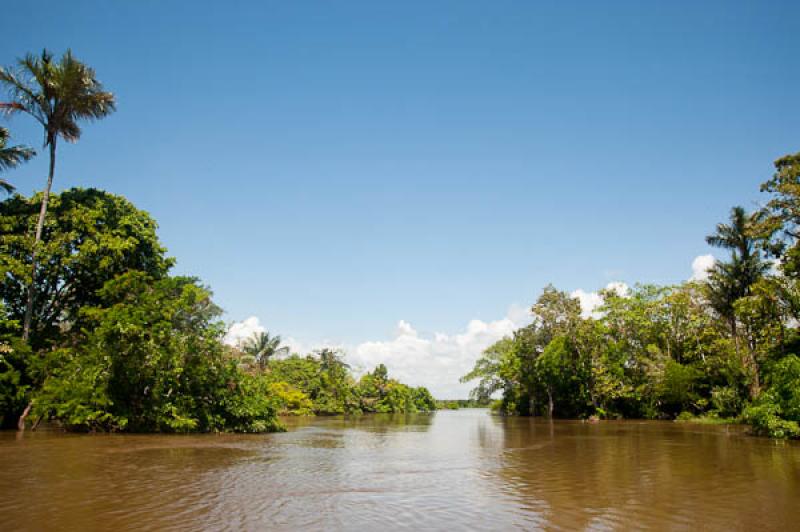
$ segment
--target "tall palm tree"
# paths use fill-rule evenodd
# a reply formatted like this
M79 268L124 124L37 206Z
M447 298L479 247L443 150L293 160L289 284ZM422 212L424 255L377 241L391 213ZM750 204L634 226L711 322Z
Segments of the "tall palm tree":
M752 286L768 272L770 265L764 258L758 246L760 237L755 236L756 228L763 218L763 210L749 215L742 207L736 206L731 211L729 224L718 223L715 233L705 239L710 245L728 250L732 253L729 260L719 262L710 270L707 285L708 300L712 308L728 322L737 351L742 358L743 366L752 373L748 388L752 400L760 393L760 381L758 364L754 345L748 343L745 349L741 350L735 303L740 299L752 295Z
M0 108L10 113L21 112L32 116L44 129L44 147L50 150L49 172L36 229L31 259L32 264L31 277L23 326L23 338L27 340L30 332L37 262L36 254L41 237L54 176L56 157L56 145L59 137L68 142L77 142L82 132L79 123L84 120L95 120L103 118L115 110L114 94L105 91L101 83L96 79L94 70L77 60L69 50L56 62L49 51L44 50L40 56L29 54L18 60L17 70L0 68L0 84L4 86L10 95L11 101L0 103Z
M36 153L31 148L24 146L6 146L10 137L8 130L0 126L0 172L12 169L33 157ZM0 187L10 194L14 189L13 185L0 178Z
M266 367L268 361L272 356L285 354L289 352L289 347L285 346L281 346L281 337L277 335L272 336L267 332L259 332L244 341L242 348L244 352L253 357L253 358L262 370Z
M764 259L757 246L758 240L753 235L753 229L762 215L759 211L749 215L742 207L736 206L731 211L729 224L719 223L715 233L706 237L707 243L715 247L730 250L731 256L729 262L719 262L711 269L709 279L710 299L713 307L730 322L733 335L736 336L736 324L733 310L735 301L750 294L752 285L760 279L769 270L769 264Z

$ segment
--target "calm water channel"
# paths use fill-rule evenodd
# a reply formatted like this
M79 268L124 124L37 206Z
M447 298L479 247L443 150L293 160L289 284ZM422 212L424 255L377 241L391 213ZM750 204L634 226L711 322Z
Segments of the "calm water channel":
M289 420L290 432L280 434L175 436L30 434L0 433L0 527L6 530L332 530L436 529L440 530L575 529L603 530L616 529L798 530L800 526L800 445L746 437L738 427L702 426L663 422L611 422L595 424L495 417L480 409L405 416L366 416L356 419L322 418Z

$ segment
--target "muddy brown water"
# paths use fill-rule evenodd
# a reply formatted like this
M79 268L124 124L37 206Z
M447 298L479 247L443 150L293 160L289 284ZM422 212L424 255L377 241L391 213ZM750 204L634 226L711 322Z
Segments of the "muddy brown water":
M464 410L415 415L290 419L288 433L261 435L79 435L50 432L0 434L0 530L391 530L395 529L472 530L546 529L559 530L695 529L716 530L800 530L800 445L745 436L741 427L629 421L592 424L490 416L486 410Z

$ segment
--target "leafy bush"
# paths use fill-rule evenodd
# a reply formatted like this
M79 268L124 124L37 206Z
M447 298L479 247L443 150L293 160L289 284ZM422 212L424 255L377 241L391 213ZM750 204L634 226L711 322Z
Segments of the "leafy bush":
M412 388L394 379L389 379L386 366L381 364L376 367L374 371L366 374L360 379L355 391L359 398L362 411L367 412L392 413L417 412L427 412L436 410L437 406L436 402L428 390L423 387Z
M102 306L83 309L82 316L92 328L79 347L53 351L48 355L50 368L41 390L35 397L34 415L51 417L74 429L182 432L195 431L236 431L257 432L280 429L267 383L261 378L243 373L221 343L222 325L215 320L220 310L210 302L210 294L192 279L177 277L154 279L140 272L131 272L111 281L100 292Z
M755 434L769 437L782 439L793 438L800 438L800 425L794 421L783 419L781 416L781 408L776 404L766 400L761 404L749 407L745 410L742 417L745 422L750 424Z
M769 387L759 397L755 404L744 411L743 419L753 427L753 431L757 434L778 438L800 438L800 357L792 354L783 358L775 364L768 376Z
M313 414L313 403L305 393L288 383L282 381L270 383L268 387L269 394L273 397L278 409L279 413L283 415L295 415L304 416Z
M663 375L657 386L657 395L662 410L667 412L684 411L699 399L694 390L700 373L690 366L681 364L669 359L665 365Z
M11 428L16 422L17 418L24 408L26 395L29 387L24 381L23 370L24 350L24 344L16 345L0 341L0 428Z
M711 403L716 413L721 417L737 417L742 410L744 401L741 395L737 389L729 386L723 387L713 387L711 394Z

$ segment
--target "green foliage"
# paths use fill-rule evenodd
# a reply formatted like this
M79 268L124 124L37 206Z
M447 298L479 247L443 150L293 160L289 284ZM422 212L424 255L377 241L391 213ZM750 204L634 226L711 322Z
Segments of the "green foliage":
M220 310L210 301L210 293L190 278L168 277L156 280L140 272L131 272L107 283L99 293L103 305L83 309L82 316L90 330L79 348L66 348L48 353L46 365L49 369L40 393L35 395L34 414L56 418L72 429L182 432L193 431L237 431L254 432L278 429L267 383L258 377L242 373L221 342L222 324L216 320Z
M31 338L34 347L40 347L64 336L65 329L80 328L80 309L100 304L99 291L105 283L126 272L141 271L155 278L164 277L174 261L164 256L165 252L156 235L156 224L146 212L137 209L125 198L94 189L71 189L50 197L50 214L44 227L44 239L37 249L38 263ZM31 254L33 243L31 234L40 210L41 193L30 198L15 196L0 203L0 294L6 305L9 318L21 323L24 316L28 288L31 278Z
M477 360L472 371L461 378L461 382L468 382L479 378L478 386L471 393L472 398L477 401L488 402L490 397L495 393L502 390L509 401L518 385L514 378L519 372L520 357L517 356L518 342L511 338L504 338L487 348L484 352L482 357Z
M269 384L269 393L274 399L278 407L278 413L282 415L296 415L300 416L313 415L314 409L313 403L309 397L304 392L285 382L273 382Z
M661 411L668 413L680 412L688 409L697 404L701 398L696 392L697 385L702 373L695 368L689 365L680 364L669 358L664 364L663 371L656 385L656 395Z
M759 404L746 408L742 416L744 421L751 425L752 429L755 434L779 439L800 438L800 425L795 421L784 419L780 407L768 399L764 399Z
M715 233L705 238L710 245L730 250L731 256L729 261L716 263L709 273L708 291L709 303L721 316L729 321L735 335L736 327L734 306L737 300L750 295L751 287L762 278L769 268L769 264L764 260L757 246L760 239L755 236L754 230L760 222L763 216L761 212L747 214L742 207L737 206L732 209L729 224L718 223Z
M288 354L289 348L285 346L281 346L281 336L272 336L267 332L259 332L244 341L241 347L243 352L252 359L252 363L262 370L266 367L268 360L274 356Z
M4 172L11 169L32 158L35 154L33 149L23 146L7 146L10 135L6 128L0 127L0 172ZM11 184L0 178L0 188L4 189L7 193L13 192L14 188Z
M72 189L51 197L51 214L45 226L45 240L39 245L34 316L30 346L16 338L24 313L31 268L31 235L41 199L16 196L0 203L0 268L3 274L0 290L5 305L0 325L0 333L6 336L0 368L0 416L8 426L32 399L32 417L53 419L70 430L141 431L242 431L257 432L281 429L276 419L276 404L264 378L242 372L230 350L221 343L224 325L218 321L219 309L211 302L210 293L192 278L168 276L171 262L157 238L155 221L124 199L98 190Z
M30 386L26 381L24 373L25 365L25 357L28 353L25 344L12 339L8 341L0 340L0 428L9 428L15 425L17 415L24 410L26 397Z
M780 407L782 415L787 419L798 422L800 422L800 358L796 355L788 355L780 360L773 368L768 377L769 387L765 395L777 403Z
M760 237L769 239L766 247L772 256L780 258L780 266L783 273L788 277L794 279L800 278L800 242L797 237L800 226L800 152L779 158L774 164L776 171L771 179L761 185L761 190L771 194L771 198L763 212L764 216L757 227L756 232Z
M800 438L800 357L792 354L783 358L774 365L768 376L769 386L753 405L744 411L744 419L752 425L755 433L776 438Z
M389 378L387 368L381 364L373 372L365 374L356 382L341 359L341 354L331 350L323 350L305 357L295 355L282 359L271 359L266 369L265 376L281 393L300 392L309 401L295 411L291 408L286 409L286 413L303 415L311 412L322 415L336 414L425 412L435 410L437 405L429 391L423 387L413 388Z
M127 429L128 419L122 414L116 412L109 388L110 373L108 357L96 350L81 352L69 349L59 349L48 353L47 365L52 367L41 389L37 391L34 412L35 417L45 417L57 420L67 429L81 431L114 431Z
M582 316L578 300L548 285L531 309L534 322L488 348L462 381L479 380L472 394L482 399L502 394L492 407L507 414L571 417L612 417L673 418L696 422L727 422L737 417L752 425L755 433L783 438L800 437L800 359L792 353L800 352L800 201L800 153L776 160L776 173L761 189L773 195L765 209L748 214L740 206L732 209L729 222L719 224L706 242L730 252L728 259L716 262L707 281L665 287L639 285L623 293L617 290L601 290L602 304L590 317ZM771 274L767 254L780 259L780 274Z
M713 407L713 412L722 417L730 418L738 416L744 406L745 400L741 393L735 387L727 386L714 387L711 392L711 403Z
M784 294L794 297L794 286L780 279L763 278L748 287L748 294L734 301L734 316L737 321L736 337L726 317L710 308L704 287L693 282L674 287L637 286L623 294L609 291L603 293L604 302L596 317L584 317L566 301L570 296L548 287L532 309L534 323L489 347L464 380L480 379L474 393L477 397L503 393L494 407L507 414L584 418L593 417L675 418L707 423L728 422L746 412L742 419L752 424L755 432L776 437L794 437L794 426L800 419L800 360L795 355L783 357L782 352L795 344L795 335L785 322L794 317L792 304ZM767 387L750 408L744 410L753 385L768 366Z
M367 373L359 380L355 393L359 397L361 410L365 412L392 413L399 413L427 411L431 411L437 408L436 402L425 387L413 388L389 378L387 368L381 363L372 373Z
M491 399L458 399L454 400L436 400L436 405L437 409L451 410L455 410L463 408L489 408L491 404Z

